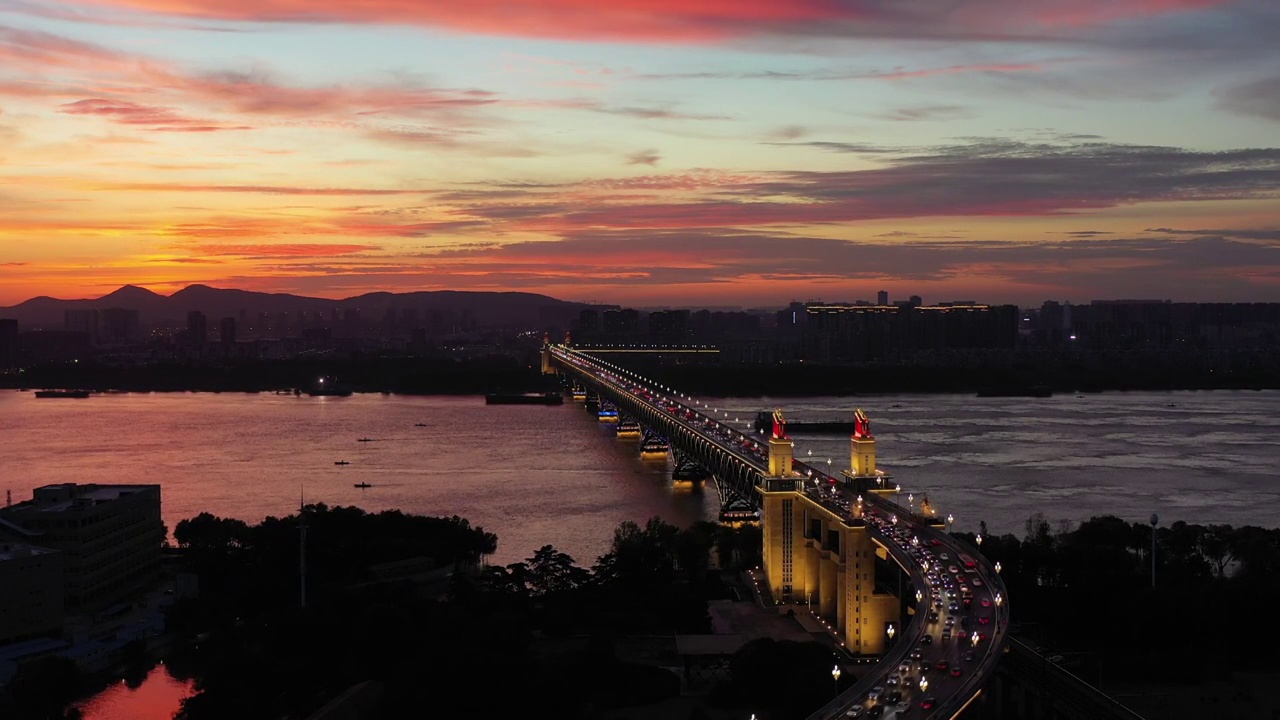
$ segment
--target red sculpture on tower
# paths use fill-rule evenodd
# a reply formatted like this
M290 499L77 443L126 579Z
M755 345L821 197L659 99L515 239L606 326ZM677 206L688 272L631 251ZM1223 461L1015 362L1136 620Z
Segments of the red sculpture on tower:
M774 410L772 417L773 428L772 429L772 437L776 439L787 439L785 428L785 420L781 408Z
M860 408L855 411L855 417L854 422L855 426L853 436L855 438L872 438L870 427L869 420L865 414Z

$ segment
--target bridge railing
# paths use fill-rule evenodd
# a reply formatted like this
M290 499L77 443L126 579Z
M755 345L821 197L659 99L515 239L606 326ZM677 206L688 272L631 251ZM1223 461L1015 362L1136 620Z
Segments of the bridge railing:
M1053 662L1020 641L1010 638L1009 647L1011 651L1004 656L1008 670L1015 675L1036 676L1035 680L1055 705L1071 707L1082 717L1087 717L1091 720L1143 720L1142 716L1059 665Z

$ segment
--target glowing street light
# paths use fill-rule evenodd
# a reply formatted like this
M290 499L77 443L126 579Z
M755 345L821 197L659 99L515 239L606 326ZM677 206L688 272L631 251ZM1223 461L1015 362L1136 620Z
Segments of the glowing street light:
M926 692L929 685L926 677L921 677L919 684L920 692Z
M995 569L997 573L1000 573L1002 569L1002 565L998 560L995 565Z
M994 601L997 608L1001 607L1003 601L1003 597L999 592L994 597Z
M834 665L831 673L832 677L836 695L839 695L838 688L838 682L841 675L841 671L839 665Z
M981 534L977 534L975 539L978 546L980 548L982 544L983 540L983 536Z
M917 590L915 594L917 602L918 603L922 602L923 596L923 594L921 590L917 589Z
M891 642L896 633L896 628L893 624L889 624L886 631L888 637Z
M972 645L976 648L979 643L980 639L978 632L974 631L970 638Z
M954 520L954 516L949 513L947 517L948 529L949 534L952 530Z

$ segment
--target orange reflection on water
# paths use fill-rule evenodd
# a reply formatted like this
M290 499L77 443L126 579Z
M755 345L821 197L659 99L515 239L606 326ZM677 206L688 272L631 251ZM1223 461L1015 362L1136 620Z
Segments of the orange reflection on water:
M79 706L85 720L170 720L179 708L181 700L192 694L191 681L183 682L172 678L164 665L160 664L153 668L138 689L130 689L122 680L110 686L97 695Z

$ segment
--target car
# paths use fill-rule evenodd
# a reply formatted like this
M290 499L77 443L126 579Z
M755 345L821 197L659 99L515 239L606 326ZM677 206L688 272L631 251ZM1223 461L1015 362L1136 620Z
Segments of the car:
M935 665L935 669L941 671L947 671L949 668L949 662L944 659L938 661Z
M952 635L952 631L951 627L945 627L942 633L942 640L946 641L951 639Z
M959 602L951 601L948 606L949 611L953 613L958 612L960 609Z
M925 645L929 645L933 643L933 638L931 634L924 634L921 639L921 643Z
M881 717L884 712L884 705L873 705L868 711L866 717L870 720L875 720Z
M961 667L957 665L951 668L950 673L951 677L959 677L962 675L962 671Z
M952 627L955 623L955 616L948 616L945 621L944 625L948 628Z
M845 717L852 718L860 718L864 716L866 712L865 706L858 704L860 705L855 705L845 712Z
M971 662L975 660L976 656L974 651L970 650L965 653L964 654L962 659L967 662Z
M991 605L991 599L983 597L980 601L980 606L984 608L989 608Z
M959 568L954 565L948 565L948 572L952 574L959 574Z
M876 701L883 695L885 691L883 686L875 686L869 691L868 696L869 700Z
M902 702L902 693L899 691L892 691L885 696L884 704L893 705Z
M911 670L911 665L908 663L903 663L898 666L898 674L904 677L910 674Z
M910 704L906 702L899 702L891 708L895 713L895 717L900 717L909 711L911 708Z
M911 652L909 656L912 661L918 661L923 657L923 653L918 649Z
M933 709L937 703L936 698L932 696L925 696L919 703L919 707L926 710Z
M981 587L984 583L980 578L971 578L971 584L977 587Z
M899 685L899 676L895 674L891 674L886 677L885 682L886 686L894 687Z
M985 625L990 623L991 619L988 615L983 615L978 617L979 624Z
M927 619L929 623L936 623L939 619L938 613L932 611L928 613Z
M940 560L946 561L950 559L948 554L944 552L938 554L938 556Z

